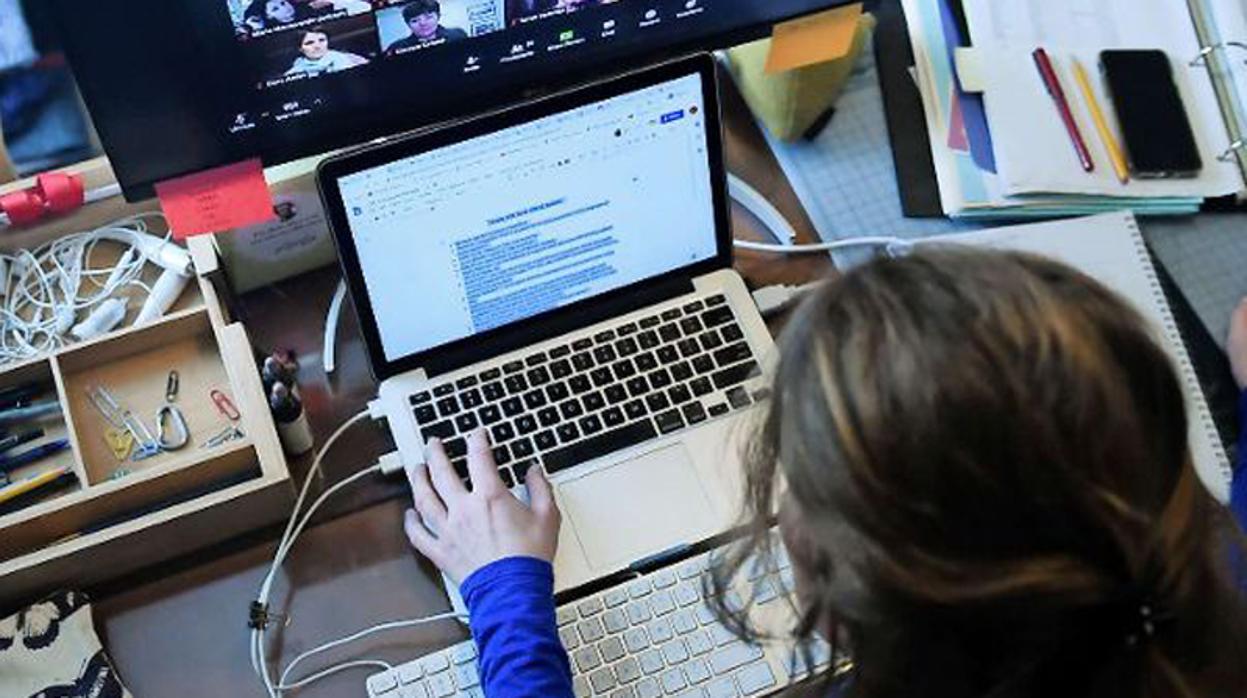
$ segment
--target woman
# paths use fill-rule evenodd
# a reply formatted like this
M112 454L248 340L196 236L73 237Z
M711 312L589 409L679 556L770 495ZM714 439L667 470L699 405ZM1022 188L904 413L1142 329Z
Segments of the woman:
M294 24L314 18L321 13L314 10L303 3L296 3L292 0L254 0L247 8L244 14L244 22L249 30L254 32L276 27Z
M329 49L329 38L327 33L318 26L302 33L300 41L300 55L285 74L289 76L303 74L313 77L329 73L338 72L369 63L366 58L350 53Z
M371 11L371 6L364 0L254 0L244 12L244 23L250 31L254 32L272 28L292 25L326 15L344 11L353 16Z
M1247 690L1247 611L1232 560L1243 561L1243 529L1202 489L1190 461L1185 410L1178 374L1137 313L1095 281L1057 263L1025 255L935 250L899 260L877 261L833 281L805 303L783 338L773 397L747 459L746 525L753 537L715 573L717 587L752 555L763 554L774 506L796 573L802 633L836 639L856 667L838 694L864 698L959 698L1236 696ZM431 446L430 468L409 472L416 506L405 525L413 545L464 586L488 697L571 696L565 655L558 644L550 592L558 516L547 481L537 473L530 478L531 510L507 496L493 471L485 435L477 435L471 449L472 494L460 486L439 445ZM1237 377L1247 389L1247 310L1246 306L1236 316L1233 349ZM751 635L748 622L719 609L742 636ZM444 535L436 539L420 524L421 516Z

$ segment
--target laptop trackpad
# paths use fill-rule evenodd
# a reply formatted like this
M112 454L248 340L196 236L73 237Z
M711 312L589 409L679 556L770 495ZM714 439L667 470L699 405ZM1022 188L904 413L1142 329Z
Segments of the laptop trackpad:
M559 488L561 506L593 570L616 568L704 536L714 521L711 506L683 444L676 444L562 484Z

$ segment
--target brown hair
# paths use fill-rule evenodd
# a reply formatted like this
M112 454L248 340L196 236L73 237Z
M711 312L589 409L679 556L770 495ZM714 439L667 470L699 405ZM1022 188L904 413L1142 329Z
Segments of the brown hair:
M1198 481L1190 457L1184 400L1176 370L1134 310L1096 281L1058 263L1031 256L948 249L870 263L829 283L801 307L783 338L772 400L747 453L745 525L751 536L714 571L712 585L719 594L742 566L770 555L768 533L778 504L797 573L802 637L818 632L835 639L855 664L848 695L867 697L1231 696L1247 694L1247 614L1231 560L1242 553L1242 533ZM745 611L719 603L718 613L744 637L756 636Z

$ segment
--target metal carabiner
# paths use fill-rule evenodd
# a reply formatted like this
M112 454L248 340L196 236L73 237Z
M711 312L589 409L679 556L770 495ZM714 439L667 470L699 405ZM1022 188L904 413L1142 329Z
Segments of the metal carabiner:
M157 415L157 436L156 441L161 449L165 451L174 451L182 449L189 443L190 437L188 426L183 413L175 405L165 404L159 411ZM169 431L173 432L171 437Z

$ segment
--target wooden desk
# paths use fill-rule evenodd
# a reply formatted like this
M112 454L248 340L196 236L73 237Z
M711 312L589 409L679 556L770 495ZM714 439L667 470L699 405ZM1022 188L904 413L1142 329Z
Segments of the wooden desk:
M271 529L95 592L97 627L126 684L137 697L219 698L263 695L250 665L246 619L248 607L271 560L280 531ZM278 604L293 587L287 606L273 608L290 616L284 633L273 633L283 648L271 658L285 664L302 651L375 624L445 611L449 608L436 572L411 551L401 529L401 513L408 506L403 485L369 481L343 495L322 517L328 522L310 529L300 540L283 571L274 596ZM375 392L353 314L347 311L339 338L339 373L328 380L319 366L324 316L339 277L336 270L323 270L243 298L244 320L260 346L292 348L303 357L301 376L311 419L320 443L331 430L362 409ZM727 94L728 159L731 169L760 190L795 224L803 241L815 240L811 225L734 88ZM376 658L398 664L465 638L465 631L452 622L381 637L317 659L308 669L351 658ZM826 258L789 259L745 253L738 258L740 271L755 285L808 282L832 270ZM357 427L331 455L324 471L333 482L358 470L393 448L386 433L374 425ZM363 695L364 669L331 677L297 694L306 697ZM734 221L742 238L767 239L748 215L737 210ZM300 481L309 463L294 467Z

